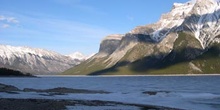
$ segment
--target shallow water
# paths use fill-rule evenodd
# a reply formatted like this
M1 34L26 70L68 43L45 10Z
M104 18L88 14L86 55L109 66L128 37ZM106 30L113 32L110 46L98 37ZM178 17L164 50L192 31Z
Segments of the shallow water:
M76 99L97 100L125 102L128 103L157 105L184 109L191 110L220 110L220 76L134 76L120 77L114 76L116 77L51 77L29 78L0 78L0 83L5 84L12 85L17 87L21 89L27 88L42 89L46 89L60 87L64 87L76 89L101 90L112 92L109 94L73 94L50 96L44 96L34 92L28 93L24 92L20 92L20 94L16 94L0 93L0 97L5 98L37 98L60 99ZM143 92L152 92L155 94L146 94Z

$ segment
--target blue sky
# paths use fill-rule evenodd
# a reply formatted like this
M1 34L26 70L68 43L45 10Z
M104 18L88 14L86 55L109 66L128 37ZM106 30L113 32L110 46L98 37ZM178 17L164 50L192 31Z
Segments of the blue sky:
M165 13L170 11L174 2L178 2L183 3L189 0L168 0L164 1L160 0L0 0L0 44L4 44L16 46L28 46L38 48L43 48L49 50L55 51L62 54L69 54L78 51L87 54L98 52L99 46L102 39L106 36L110 34L123 34L131 30L135 27L140 25L144 25L156 22L160 17L162 13Z

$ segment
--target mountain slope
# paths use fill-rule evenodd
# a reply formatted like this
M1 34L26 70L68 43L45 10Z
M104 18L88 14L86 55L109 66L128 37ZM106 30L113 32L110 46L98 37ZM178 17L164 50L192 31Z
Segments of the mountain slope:
M32 48L26 47L15 47L7 45L0 45L0 67L8 68L21 71L25 73L38 74L56 74L64 71L76 65L77 63L78 65L80 61L71 59L70 57L64 56L54 52L41 49Z
M101 50L95 56L81 64L64 72L64 74L88 74L92 75L119 74L183 74L212 73L220 73L220 72L217 68L220 64L219 58L220 58L219 46L220 40L220 5L219 1L213 0L196 0L185 3L175 3L172 9L169 13L163 14L159 21L153 24L143 26L139 26L124 35L119 39L117 41L113 42L106 46L100 45L100 49L103 50L109 48L108 46L113 47L112 51L107 54L103 55ZM115 38L115 36L110 38Z

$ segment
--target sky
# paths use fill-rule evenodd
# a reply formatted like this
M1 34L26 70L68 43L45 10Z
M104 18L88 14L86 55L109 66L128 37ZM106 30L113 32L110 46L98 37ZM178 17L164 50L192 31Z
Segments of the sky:
M172 8L173 3L184 3L189 0L168 0L164 1L160 0L0 0L0 44L6 45L19 46L25 46L37 48L41 48L57 52L65 55L73 53L77 51L83 53L87 55L98 52L100 43L103 38L108 35L113 34L124 34L135 28L137 26L150 24L155 22L159 20L161 14L169 12Z

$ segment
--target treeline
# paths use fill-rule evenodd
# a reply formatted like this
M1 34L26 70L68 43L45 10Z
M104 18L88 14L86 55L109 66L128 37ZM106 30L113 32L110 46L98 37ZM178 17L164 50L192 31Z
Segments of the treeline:
M17 76L15 77L24 76L22 77L27 76L28 77L29 76L33 76L29 73L27 73L25 74L19 71L15 70L13 70L5 68L0 68L0 77L3 76Z

